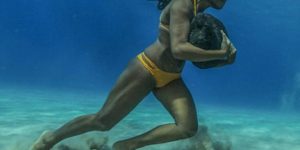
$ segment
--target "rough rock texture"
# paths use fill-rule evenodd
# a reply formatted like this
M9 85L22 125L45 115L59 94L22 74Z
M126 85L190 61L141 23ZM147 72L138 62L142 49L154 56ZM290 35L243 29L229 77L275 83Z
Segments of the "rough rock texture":
M206 50L217 50L221 49L221 44L223 39L221 31L222 29L228 37L228 35L226 29L222 22L215 17L209 14L205 13L199 13L194 17L192 21L191 26L189 37L189 42L195 46ZM206 69L216 67L221 64L225 64L226 60L210 60L212 61L198 62L193 62L194 65L201 69Z

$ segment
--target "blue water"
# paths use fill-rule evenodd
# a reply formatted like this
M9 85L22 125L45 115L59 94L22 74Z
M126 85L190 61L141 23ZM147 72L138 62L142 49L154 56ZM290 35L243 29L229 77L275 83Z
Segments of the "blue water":
M32 142L41 131L50 128L56 128L75 116L97 111L103 103L104 99L129 60L135 56L156 39L159 13L155 2L143 0L120 1L114 0L107 1L59 0L46 1L36 0L14 0L12 1L0 1L0 110L1 114L0 129L0 149L11 150L15 149L22 150ZM220 68L205 70L199 70L188 62L183 72L183 78L191 92L198 107L199 115L205 119L213 137L218 137L217 133L222 134L232 143L232 149L237 150L245 149L276 150L288 149L293 150L299 149L300 141L299 117L300 103L300 62L299 58L300 28L300 1L285 0L267 1L254 0L250 1L229 0L222 10L206 10L221 19L229 32L230 38L238 50L237 60L233 65ZM104 133L110 137L109 145L115 140L145 132L144 128L140 129L140 126L152 127L172 120L152 95L149 95L142 104L115 129L109 133ZM142 122L137 120L151 118L152 111L165 116L155 122ZM147 149L167 149L177 142L153 146ZM123 130L132 126L137 127L119 136L111 136L121 134ZM151 110L141 111L149 105L153 106Z

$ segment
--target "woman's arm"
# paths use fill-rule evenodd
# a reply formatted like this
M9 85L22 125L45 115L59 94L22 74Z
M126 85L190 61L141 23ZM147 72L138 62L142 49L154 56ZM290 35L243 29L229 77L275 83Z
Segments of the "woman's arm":
M217 67L221 67L227 65L233 64L235 60L237 50L236 49L234 45L229 41L230 43L230 48L229 46L230 53L227 59L225 60L213 60L206 62L203 63L202 68L208 68Z
M175 58L184 60L197 61L199 62L220 59L226 59L226 58L228 54L227 48L226 49L216 50L205 50L192 45L192 44L188 42L188 38L190 26L190 18L193 14L191 13L193 12L188 9L192 9L191 3L187 3L187 1L179 0L173 0L173 1L170 12L170 34L171 46L171 50ZM226 44L227 46L224 47L228 47L228 42ZM222 40L225 42L228 40ZM223 38L224 39L227 37Z
M227 65L233 64L235 60L236 54L237 53L234 53L230 55L228 59L224 60L213 60L205 62L204 61L202 65L200 66L205 69L206 68L212 68L221 67Z

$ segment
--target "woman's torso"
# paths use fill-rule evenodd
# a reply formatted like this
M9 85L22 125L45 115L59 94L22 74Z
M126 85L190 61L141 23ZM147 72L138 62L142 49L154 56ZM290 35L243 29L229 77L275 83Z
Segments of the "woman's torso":
M170 38L169 31L168 31L160 26L159 27L158 37L156 41L144 50L145 54L162 70L170 72L174 72L176 73L181 72L184 66L185 62L184 60L180 60L173 57L171 50L170 43ZM161 13L159 22L164 25L169 25L170 15L170 6L172 5L168 4Z

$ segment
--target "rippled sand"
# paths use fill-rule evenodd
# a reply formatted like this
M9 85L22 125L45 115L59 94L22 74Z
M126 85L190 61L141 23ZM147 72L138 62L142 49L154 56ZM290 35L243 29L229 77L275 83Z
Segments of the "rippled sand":
M44 130L52 130L59 127L64 123L77 116L95 112L102 106L106 94L67 90L63 91L46 89L14 88L0 88L0 150L27 150L32 143L39 135ZM199 123L208 127L208 135L212 142L219 142L227 144L233 150L300 150L300 114L285 114L277 112L273 112L249 110L244 110L240 108L234 108L210 106L197 104L199 119ZM116 141L122 139L131 137L147 131L161 124L173 122L172 118L162 106L150 95L132 112L115 127L111 131L105 132L91 132L72 138L66 140L58 144L54 149L65 145L82 150L88 149L89 141L101 141L109 147ZM203 136L200 132L194 137L189 139L144 147L140 150L172 150L176 149L191 150L196 145L203 144Z

